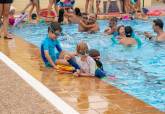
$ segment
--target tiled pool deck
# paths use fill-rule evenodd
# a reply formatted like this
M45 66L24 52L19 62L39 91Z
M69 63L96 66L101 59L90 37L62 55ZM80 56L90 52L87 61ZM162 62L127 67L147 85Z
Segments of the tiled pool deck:
M56 110L52 105L41 96L26 83L13 71L0 60L0 98L0 114L63 114L56 111Z
M28 72L32 75L38 80L40 81L52 91L55 93L68 104L71 106L81 114L165 114L164 112L161 112L153 107L135 98L108 84L107 84L100 80L96 78L82 77L74 77L71 75L63 74L59 74L52 69L47 69L43 67L43 64L39 55L39 49L33 45L28 43L23 40L19 38L17 38L10 40L5 40L2 38L0 38L0 51L2 52ZM10 69L8 69L1 61L0 63L0 69L1 71L3 67L7 72L6 75L7 76L11 74ZM19 81L17 83L18 85L22 83L23 82ZM7 82L3 84L11 84ZM20 86L22 85L18 86L16 87L22 87ZM13 101L9 101L7 102L11 102ZM59 113L55 113L53 114L57 114Z

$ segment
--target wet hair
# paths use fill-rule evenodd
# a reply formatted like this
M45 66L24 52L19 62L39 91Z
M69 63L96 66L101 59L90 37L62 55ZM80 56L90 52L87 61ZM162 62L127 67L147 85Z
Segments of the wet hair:
M76 15L78 16L82 16L80 9L76 7L74 10Z
M140 9L139 11L138 9L137 13L141 13Z
M48 28L48 32L51 32L49 31L53 32L58 31L62 32L62 30L61 25L57 22L51 22Z
M126 37L131 37L132 36L133 30L131 26L126 26L125 29L125 33Z
M95 57L100 56L100 52L99 51L95 49L91 49L90 51L89 49L89 54L91 57Z
M37 19L37 14L36 13L32 13L31 17L33 21L34 20Z
M65 13L64 9L60 9L59 12L58 24L59 23L60 23L64 21L64 11Z
M97 67L103 70L103 66L102 62L98 59L96 57L100 56L100 52L99 51L95 49L91 49L90 51L89 49L89 56L91 57L95 60Z
M76 49L77 53L83 55L88 54L88 52L89 52L87 43L86 43L82 41L79 43L78 42Z
M111 23L114 22L117 24L118 19L116 17L112 17L109 21L109 27L112 27Z
M115 17L113 17L109 20L112 21L113 21L117 23L118 19Z
M119 27L118 25L117 32L119 33L120 28L125 27L124 25L120 25Z
M82 13L82 18L86 17L86 21L88 18L88 14L86 13Z
M162 20L160 19L155 19L154 21L153 19L153 24L154 22L155 26L159 26L162 30L164 25L164 24Z
M150 11L146 8L142 8L143 13L146 14Z

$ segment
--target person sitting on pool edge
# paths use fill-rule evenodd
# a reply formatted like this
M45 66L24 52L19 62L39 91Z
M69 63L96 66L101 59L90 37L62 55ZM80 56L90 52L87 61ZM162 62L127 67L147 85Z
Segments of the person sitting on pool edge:
M99 27L96 21L97 17L96 14L90 14L87 20L83 21L84 20L80 20L79 26L82 28L83 28L84 31L79 31L82 32L87 32L91 33L99 31Z
M89 52L87 43L86 43L82 41L81 42L77 44L76 50L77 52L77 56L75 58L77 63L80 67L80 73L76 76L95 76L99 78L105 77L105 72L99 68L98 69L95 61L92 57L89 56Z
M102 71L103 69L103 65L101 61L100 60L100 52L98 50L94 49L90 49L89 52L89 56L93 58L95 60L97 67L101 69Z
M75 73L79 71L80 67L78 65L73 59L73 57L74 55L68 52L62 50L60 43L58 39L58 37L60 34L62 30L62 29L59 23L55 22L53 22L49 25L48 30L48 35L44 40L41 45L41 55L46 67L52 67L56 69L57 68L56 65L59 64L66 65L70 65L74 67L75 69Z
M156 41L160 42L164 42L165 40L165 32L163 30L164 24L162 20L160 19L156 19L154 20L153 21L153 25L152 26L155 33L156 31L157 36L155 38ZM146 32L144 32L145 37L150 38L148 39L153 39L154 38L150 33Z
M124 37L119 40L120 44L122 44L126 46L132 46L137 44L136 40L133 38L132 39L133 30L131 26L126 26L125 29L125 33L126 37Z

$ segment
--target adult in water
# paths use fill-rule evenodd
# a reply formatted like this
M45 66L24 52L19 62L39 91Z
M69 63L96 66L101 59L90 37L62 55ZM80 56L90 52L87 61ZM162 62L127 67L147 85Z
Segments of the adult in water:
M14 37L10 34L9 33L7 30L8 26L8 22L9 14L10 6L13 2L13 0L0 0L0 26L2 24L1 19L3 16L3 25L2 30L0 34L1 35L3 31L4 34L4 38L6 39L10 39Z
M162 20L160 19L156 19L152 21L154 22L153 23L152 27L154 31L157 35L155 38L156 41L160 42L164 42L165 40L165 32L163 30L164 24ZM144 34L147 38L152 39L154 38L150 33L146 32L144 32Z

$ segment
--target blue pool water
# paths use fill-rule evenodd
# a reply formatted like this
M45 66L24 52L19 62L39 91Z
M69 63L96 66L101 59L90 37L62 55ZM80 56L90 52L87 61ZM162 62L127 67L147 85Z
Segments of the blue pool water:
M140 35L141 32L146 31L151 32L154 34L152 30L152 19L149 21L141 21L137 20L120 22L119 24L131 25L139 35L143 42L141 48L131 47L127 48L121 45L113 45L110 36L105 35L101 32L106 28L108 21L98 21L101 28L101 31L95 34L79 33L77 30L78 25L72 24L74 25L62 25L65 36L61 36L60 39L62 43L62 46L65 50L74 51L77 43L82 40L87 42L90 48L94 48L98 49L101 53L102 61L104 65L104 69L110 74L114 74L117 79L115 80L103 80L136 97L153 106L160 110L165 112L165 43L158 43L151 41L146 40L143 35ZM40 24L38 25L26 25L22 28L15 28L10 30L15 33L15 34L22 37L27 41L39 47L42 41L47 34L47 24ZM163 18L163 19L165 23L165 18Z

